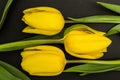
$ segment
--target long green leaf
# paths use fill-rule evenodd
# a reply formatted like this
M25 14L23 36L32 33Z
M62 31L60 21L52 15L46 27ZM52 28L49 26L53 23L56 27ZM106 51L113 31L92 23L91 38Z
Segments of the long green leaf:
M32 80L30 78L26 76L26 75L16 68L9 64L2 61L0 61L0 66L4 67L5 71L6 70L12 75L18 78L20 79L19 80ZM11 79L12 80L18 80L19 79ZM0 80L5 80L5 79L1 79ZM6 79L7 80L11 80L10 79ZM0 70L1 71L1 68ZM0 73L1 75L1 72ZM6 73L5 72L5 74L6 74Z
M106 36L113 35L119 33L120 33L120 24L119 24L115 26L109 30L106 34Z
M72 67L71 67L65 70L64 72L77 72L84 73L81 75L85 74L83 75L93 73L98 73L110 71L119 69L120 67L120 63L119 65L111 64L81 64L83 65L79 65Z
M0 66L0 80L23 80L19 78L18 78L7 71L4 67Z
M96 16L91 16L78 18L74 18L68 17L68 19L69 19L76 22L85 23L120 23L120 16L108 15L94 15Z
M13 1L14 0L8 0L7 2L4 10L0 21L0 29L1 29L4 22L7 16L8 11L10 6Z
M113 4L102 2L97 2L97 3L106 8L110 10L120 14L120 5Z

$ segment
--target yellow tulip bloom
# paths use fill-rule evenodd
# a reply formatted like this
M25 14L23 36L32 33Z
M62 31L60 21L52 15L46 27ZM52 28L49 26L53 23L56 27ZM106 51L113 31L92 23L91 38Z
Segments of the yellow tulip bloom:
M111 41L111 40L103 35L106 33L98 31L92 29L92 31L91 31L87 29L76 29L69 32L69 33L65 35L64 39L64 43L66 51L73 56L80 58L93 59L97 59L103 56L103 52L107 52L107 47L110 45Z
M38 46L26 48L24 50L21 54L22 56L22 61L21 65L23 69L29 73L30 75L43 76L54 76L59 74L63 72L66 62L66 61L63 51L56 47L52 46L45 45L43 46Z
M22 19L28 26L22 30L24 31L22 32L28 33L32 33L37 34L50 35L48 36L53 35L54 35L58 33L63 29L64 25L65 22L63 17L60 11L54 8L50 7L37 7L33 8L30 8L23 11L24 15Z

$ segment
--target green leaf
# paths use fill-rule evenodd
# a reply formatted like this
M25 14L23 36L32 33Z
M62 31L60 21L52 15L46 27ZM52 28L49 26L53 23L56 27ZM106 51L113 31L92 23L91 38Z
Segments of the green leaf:
M120 24L119 24L115 26L109 30L106 34L106 36L113 35L119 33L120 33Z
M3 12L2 17L0 21L0 29L1 29L4 22L7 16L8 11L11 4L12 4L13 0L8 0L6 4L5 8Z
M0 61L0 66L4 68L6 70L12 75L20 79L0 79L1 80L32 80L30 78L26 76L26 75L16 68L9 64L2 61ZM1 71L1 68L0 70ZM0 73L1 75L1 72ZM6 74L6 73L5 72L5 74ZM0 76L0 78L1 78L1 77Z
M76 22L85 23L120 23L120 16L108 15L94 15L96 16L91 16L78 18L73 18L69 17L68 19L69 19Z
M19 78L18 78L7 71L4 67L0 66L0 80L23 80Z
M120 71L120 68L119 68L114 71Z
M91 28L86 25L82 24L77 24L73 25L67 28L64 33L64 36L68 33L73 30L78 30L89 31L93 33L97 33L95 32L98 31Z
M120 14L120 5L113 4L102 2L97 2L97 3L106 8L110 10Z
M84 73L81 75L86 75L92 73L98 73L110 71L119 69L120 68L120 64L116 65L118 64L81 64L83 65L79 65L72 67L71 67L65 70L64 72L77 72Z
M76 24L74 25L73 25L65 29L64 34L64 36L68 33L73 30L76 30L77 28L77 30L81 29L85 29L90 28L88 26L81 24Z

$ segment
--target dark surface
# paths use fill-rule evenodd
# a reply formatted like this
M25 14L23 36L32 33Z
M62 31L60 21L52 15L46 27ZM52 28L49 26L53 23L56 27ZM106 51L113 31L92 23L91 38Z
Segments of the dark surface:
M14 0L14 1L10 9L6 20L1 31L0 32L0 44L8 42L10 42L24 39L28 37L33 36L32 34L28 34L22 33L22 29L26 26L21 20L21 19L23 15L22 11L27 8L41 6L49 6L54 7L60 10L63 14L66 20L67 17L80 17L93 15L100 14L107 14L120 15L118 14L108 10L97 4L95 3L99 0ZM82 77L80 77L78 73L63 73L60 75L53 77L37 77L28 75L27 73L22 70L20 66L21 59L20 52L23 50L17 50L19 51L4 52L0 52L0 60L4 61L16 67L25 73L33 80L120 80L120 72L116 72L114 71L96 74L92 74ZM120 40L120 34L116 34L118 35L110 36L113 42L108 49L108 53L105 53L105 56L100 59L120 59L120 50L119 52L120 46L119 42ZM86 24L89 26L95 29L103 31L107 31L113 26L117 24ZM0 16L1 16L4 6L7 0L0 0ZM101 0L101 1L113 3L118 4L120 4L120 1L118 0ZM66 53L66 58L69 59L75 59L75 58L71 56ZM66 68L72 66L76 64L68 64L70 65L66 65ZM64 48L63 45L59 45L60 48ZM72 25L70 24L66 24L65 27Z

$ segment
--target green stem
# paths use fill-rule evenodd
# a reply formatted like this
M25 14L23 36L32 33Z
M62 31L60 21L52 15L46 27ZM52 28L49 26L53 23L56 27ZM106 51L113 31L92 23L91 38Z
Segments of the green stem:
M63 43L63 40L61 39L42 39L38 40L32 40L20 41L8 43L2 44L0 46L0 52L5 51L9 51L21 49L28 47L35 46L43 44L47 44L56 43Z
M71 20L65 20L65 23L78 23L80 22L76 22Z
M8 0L7 2L4 10L0 21L0 29L1 29L3 24L5 20L10 6L13 1L14 0Z
M120 60L113 60L107 61L109 60L67 60L67 63L87 63L100 64L120 64Z

